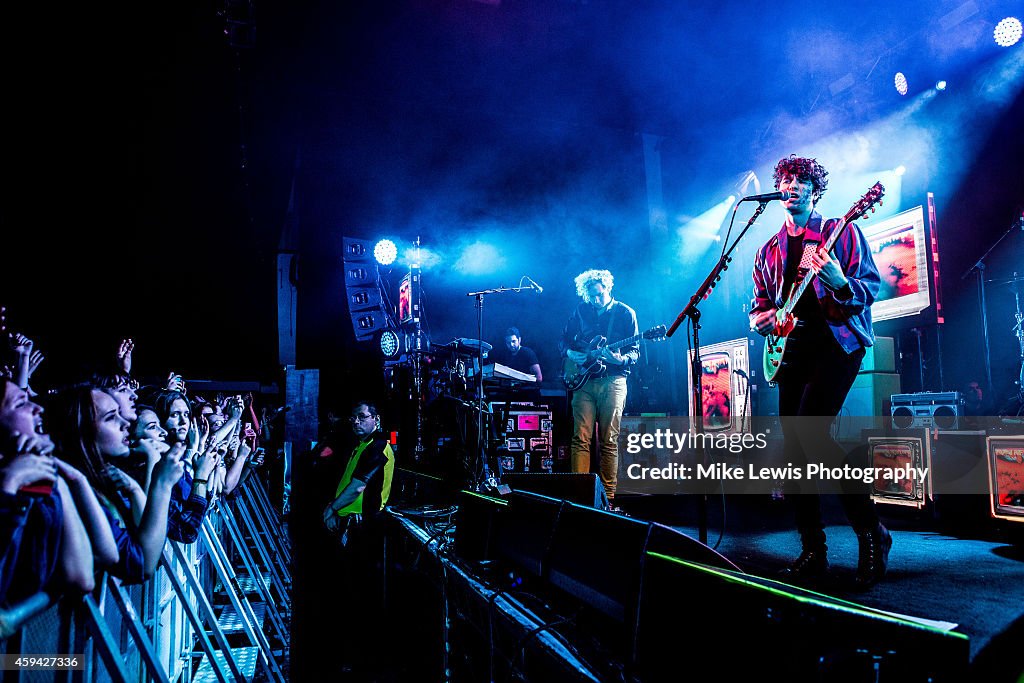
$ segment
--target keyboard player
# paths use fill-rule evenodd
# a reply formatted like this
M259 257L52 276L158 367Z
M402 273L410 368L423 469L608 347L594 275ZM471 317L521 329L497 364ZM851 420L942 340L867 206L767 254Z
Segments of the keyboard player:
M542 371L536 354L530 347L521 345L521 337L519 329L515 327L511 327L506 330L504 341L504 348L498 348L491 354L490 361L504 365L524 373L533 375L538 383L543 381Z

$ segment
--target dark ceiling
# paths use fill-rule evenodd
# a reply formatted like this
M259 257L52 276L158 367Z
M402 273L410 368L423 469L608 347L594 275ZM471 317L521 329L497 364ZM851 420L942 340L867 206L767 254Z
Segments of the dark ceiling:
M124 334L140 338L139 364L155 374L170 366L203 376L271 374L276 363L274 260L292 196L295 248L302 258L300 364L345 366L351 341L337 264L342 236L421 238L448 257L428 279L435 336L467 336L475 320L465 290L513 283L525 272L549 287L543 307L519 300L489 303L487 337L510 321L525 321L545 349L573 303L570 278L585 267L604 264L621 273L620 294L638 307L653 295L652 319L680 306L711 263L670 270L672 282L651 280L649 270L668 250L650 233L647 140L660 151L662 202L669 228L736 193L736 178L753 168L768 185L770 163L790 151L821 155L840 177L906 162L908 203L936 190L952 271L984 251L1024 205L1019 46L1005 50L991 43L991 25L1012 9L1012 2L849 2L788 7L739 2L706 3L540 0L208 3L140 10L138 5L53 11L37 8L8 9L4 43L10 132L2 223L12 251L3 281L10 322L45 341L61 371L74 369L70 356L95 356ZM950 91L921 105L917 143L877 131L940 78L949 78ZM472 277L456 272L456 251L475 240L496 241L508 249L504 264ZM739 319L746 275L738 267L718 315L731 326ZM1004 69L1002 101L972 100L994 69ZM900 99L891 84L895 69L906 71L912 92ZM838 214L857 195L838 186L829 209ZM774 229L767 224L750 237L749 249ZM849 150L868 157L854 167Z

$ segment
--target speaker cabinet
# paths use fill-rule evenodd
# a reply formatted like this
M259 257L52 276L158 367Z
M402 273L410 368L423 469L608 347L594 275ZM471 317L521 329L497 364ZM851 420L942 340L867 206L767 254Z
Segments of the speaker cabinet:
M958 392L924 392L912 394L894 394L891 398L890 414L893 429L907 429L925 427L948 431L960 430L965 411L963 396Z
M568 501L580 505L602 509L608 508L608 501L603 487L597 475L592 473L505 473L501 481L517 491L525 491Z

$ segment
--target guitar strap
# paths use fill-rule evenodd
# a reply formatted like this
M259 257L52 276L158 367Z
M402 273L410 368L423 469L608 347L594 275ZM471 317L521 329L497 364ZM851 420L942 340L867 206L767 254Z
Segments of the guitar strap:
M611 335L616 313L617 307L613 301L611 308L609 312L609 318L605 336L606 339L610 341L613 337Z

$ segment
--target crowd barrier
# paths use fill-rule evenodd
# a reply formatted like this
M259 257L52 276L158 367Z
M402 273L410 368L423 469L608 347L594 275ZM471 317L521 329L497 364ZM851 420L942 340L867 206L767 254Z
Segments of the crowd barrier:
M0 653L3 657L2 683L25 682L141 683L149 680L164 683L236 682L251 681L257 676L275 683L287 681L291 610L292 554L282 517L272 504L255 470L249 470L236 492L211 504L196 542L188 545L167 541L155 577L141 585L125 586L109 575L99 575L94 592L79 598L38 593L0 613Z

